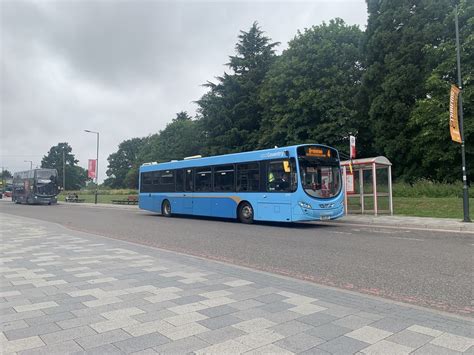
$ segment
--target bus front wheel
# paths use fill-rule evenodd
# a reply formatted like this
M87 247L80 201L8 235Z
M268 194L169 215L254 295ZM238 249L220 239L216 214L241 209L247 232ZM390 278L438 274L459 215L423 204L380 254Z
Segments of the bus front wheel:
M254 217L254 211L250 203L246 202L244 202L240 204L238 211L238 217L239 221L246 224L249 224L253 223Z
M164 200L162 204L162 208L161 209L162 215L166 217L170 217L171 215L171 205L169 201L168 200Z

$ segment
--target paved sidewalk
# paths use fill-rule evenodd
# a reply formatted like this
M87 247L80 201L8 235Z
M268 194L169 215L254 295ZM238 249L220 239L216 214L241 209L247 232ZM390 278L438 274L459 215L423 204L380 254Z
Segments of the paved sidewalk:
M474 319L450 315L349 292L148 247L74 231L46 222L0 214L2 244L0 248L0 348L2 353L36 354L69 353L103 353L180 354L192 352L199 354L288 354L295 353L318 354L447 354L474 353Z
M362 224L401 228L413 228L426 229L441 230L474 233L474 223L466 223L456 219L444 218L415 217L405 216L393 216L381 215L376 217L372 215L348 215L333 223L352 224Z

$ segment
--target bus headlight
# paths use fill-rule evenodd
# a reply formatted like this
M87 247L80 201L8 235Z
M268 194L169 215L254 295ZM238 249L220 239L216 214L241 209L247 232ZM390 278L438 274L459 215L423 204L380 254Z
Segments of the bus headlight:
M298 203L300 207L308 209L312 209L312 206L308 203L301 201L298 202Z

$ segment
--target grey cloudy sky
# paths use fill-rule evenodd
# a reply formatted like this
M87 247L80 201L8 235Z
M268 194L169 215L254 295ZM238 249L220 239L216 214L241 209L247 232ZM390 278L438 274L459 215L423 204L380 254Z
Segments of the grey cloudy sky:
M206 90L200 85L223 73L229 55L233 54L239 30L248 30L255 20L272 40L281 42L279 52L284 49L297 31L339 17L364 29L367 21L365 0L335 0L303 2L291 1L217 1L213 2L191 1L114 1L108 0L42 1L0 0L0 55L1 65L0 88L1 92L0 113L0 165L13 172L30 168L27 159L37 166L50 147L60 142L68 142L72 147L80 166L87 168L87 159L96 157L96 135L84 133L84 129L100 131L99 180L104 180L108 156L117 150L119 143L125 139L153 134L164 128L177 112L186 110L193 116L197 107L192 101L199 99Z

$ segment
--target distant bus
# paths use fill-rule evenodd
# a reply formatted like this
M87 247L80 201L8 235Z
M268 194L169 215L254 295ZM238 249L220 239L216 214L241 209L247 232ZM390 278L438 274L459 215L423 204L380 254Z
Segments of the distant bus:
M160 213L167 217L176 214L231 218L236 218L244 223L251 223L255 220L288 222L336 219L344 215L342 182L339 155L336 149L324 145L308 144L202 158L188 159L163 163L146 163L140 167L139 190L139 208Z
M57 173L56 169L35 169L31 170L14 173L12 191L12 201L16 203L35 204L49 204L56 203L59 190L57 180Z

